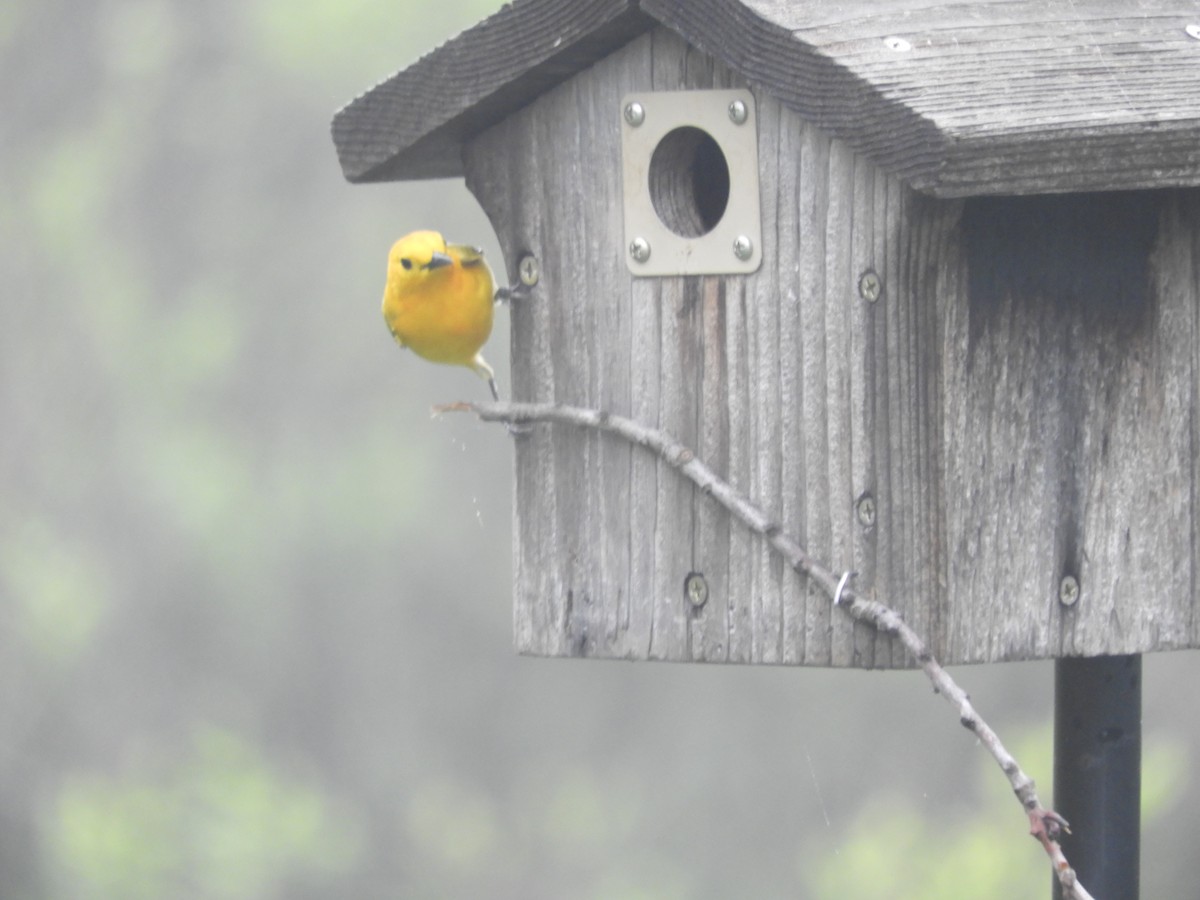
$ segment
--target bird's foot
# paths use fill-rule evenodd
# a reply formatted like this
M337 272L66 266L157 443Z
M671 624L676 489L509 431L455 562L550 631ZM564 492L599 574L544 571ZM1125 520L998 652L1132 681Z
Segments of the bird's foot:
M518 424L510 422L506 424L506 428L509 434L514 437L525 435L532 431L532 425L528 424ZM498 403L502 402L494 376L487 376L488 385L494 400Z
M494 300L495 304L509 304L515 301L523 301L527 299L531 296L531 289L523 284L507 287L500 287L495 291Z

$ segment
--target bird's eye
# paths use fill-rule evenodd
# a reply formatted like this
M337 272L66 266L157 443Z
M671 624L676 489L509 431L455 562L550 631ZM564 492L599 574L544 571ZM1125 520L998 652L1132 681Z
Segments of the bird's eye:
M400 262L402 266L405 270L411 270L413 265L411 260L407 258L401 258Z

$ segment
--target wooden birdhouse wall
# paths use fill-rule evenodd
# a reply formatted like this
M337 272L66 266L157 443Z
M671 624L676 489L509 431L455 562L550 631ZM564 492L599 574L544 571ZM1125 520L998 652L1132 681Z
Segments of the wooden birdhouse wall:
M932 613L943 593L939 474L938 333L931 296L960 206L922 199L761 92L757 96L764 263L755 275L634 278L626 266L622 223L620 121L623 97L630 92L745 87L739 78L668 31L659 29L642 36L497 125L467 146L467 182L492 220L511 265L527 252L540 261L541 277L532 300L513 305L513 395L523 400L577 404L631 416L670 432L766 509L819 558L860 572L858 588L904 586L894 600L917 627L937 635ZM754 537L662 462L618 439L561 428L539 428L516 442L515 619L517 649L534 654L880 667L906 665L900 650L868 628L852 624ZM685 578L694 571L705 577L708 601L697 608L684 591ZM875 303L859 295L860 276L876 270L885 288Z
M1200 193L1191 190L971 199L955 232L954 256L964 262L958 281L943 279L936 299L942 339L948 621L942 639L954 659L981 660L1125 653L1195 646L1200 642L1200 595L1197 591L1197 395L1200 344Z
M623 98L634 92L749 87L743 80L665 28L642 35L469 142L466 179L496 228L511 267L527 252L537 256L542 274L532 299L513 305L513 396L579 405L634 417L673 435L764 508L820 561L859 573L855 584L897 607L949 664L1125 652L1198 645L1196 482L1200 210L1196 191L942 200L923 197L756 88L763 265L752 275L633 278L624 258L620 121ZM545 426L516 441L515 532L515 631L518 650L533 654L887 668L912 664L891 641L841 615L756 538L662 462L617 438ZM697 606L684 589L689 573L702 574L708 596ZM860 286L869 271L878 276L879 296Z

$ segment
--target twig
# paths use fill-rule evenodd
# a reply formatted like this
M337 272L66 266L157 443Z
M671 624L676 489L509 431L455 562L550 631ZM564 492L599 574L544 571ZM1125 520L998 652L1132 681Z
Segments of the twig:
M839 576L815 560L760 509L693 455L692 451L662 432L635 421L598 410L549 404L459 402L435 407L435 412L472 412L484 421L504 422L515 425L539 422L553 422L610 432L650 450L698 486L754 532L765 537L795 571L814 581L839 607L858 620L868 623L884 634L897 637L918 662L935 689L958 711L960 723L975 735L995 759L1029 817L1031 835L1041 843L1062 886L1064 900L1095 900L1078 881L1056 838L1069 827L1065 819L1040 805L1033 780L1023 771L996 734L973 707L966 693L934 658L919 635L908 626L898 612L883 603L858 596L848 585L848 576Z

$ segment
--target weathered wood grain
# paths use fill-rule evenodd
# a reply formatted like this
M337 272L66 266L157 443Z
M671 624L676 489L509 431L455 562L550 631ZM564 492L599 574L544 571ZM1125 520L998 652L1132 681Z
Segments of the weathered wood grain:
M1198 195L1160 192L970 201L955 237L962 267L950 267L936 291L945 326L945 433L947 533L950 542L946 652L963 661L1128 652L1194 646L1198 638L1195 547L1196 377L1200 271L1195 257ZM1078 602L1068 608L1058 602L1060 581L1069 574L1083 587Z
M857 294L858 275L865 268L898 269L888 254L906 254L899 232L908 190L765 94L759 98L764 266L749 277L632 278L624 264L620 220L619 104L629 91L739 86L737 77L663 28L638 39L487 132L467 148L468 183L494 222L511 266L527 250L538 255L543 275L533 299L513 308L514 397L595 406L656 424L692 447L723 476L758 501L824 560L863 572L858 587L871 587L880 566L905 584L918 582L900 548L881 557L873 528L863 528L854 512L857 497L878 493L875 472L891 464L907 491L928 492L933 453L894 453L881 449L880 415L899 422L936 418L936 410L914 392L888 397L889 355L909 352L915 326L934 315L931 302L888 330L884 326L888 303L869 304ZM604 437L541 428L516 443L516 642L522 652L559 655L858 666L906 666L903 655L872 631L832 616L827 599L784 566L761 538L750 535L663 463ZM695 571L707 582L708 600L698 608L685 596L685 578ZM890 496L876 499L900 533L911 533L919 520L901 521ZM920 305L922 297L896 286L897 307ZM913 512L923 507L914 500L894 505Z
M344 174L354 182L462 174L461 148L482 131L660 22L749 82L919 191L949 197L1200 185L1200 42L1186 34L1185 25L1199 22L1194 4L1183 0L960 0L953 2L882 0L830 3L816 0L519 0L349 103L334 117L333 132ZM910 49L892 50L891 38L903 39Z
M738 77L667 30L656 28L498 124L467 146L468 181L495 225L511 270L525 251L537 254L543 276L532 298L513 307L513 396L598 407L662 427L689 446L830 566L858 570L857 589L880 592L948 663L1133 652L1200 645L1196 454L1200 441L1200 192L956 201L922 197L764 92L757 91L764 263L755 275L633 279L623 261L619 105L629 91L740 86ZM887 668L912 664L891 640L833 615L826 600L668 467L607 436L541 427L516 441L515 640L522 653ZM1084 585L1080 601L1069 609L1058 602L1059 582L1068 573ZM683 588L690 572L704 576L708 600L695 607ZM873 303L859 293L861 275L876 272L882 288ZM858 513L869 497L874 516Z

